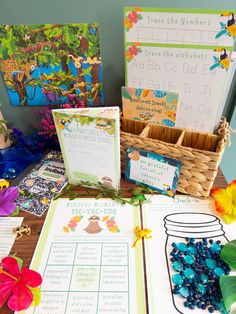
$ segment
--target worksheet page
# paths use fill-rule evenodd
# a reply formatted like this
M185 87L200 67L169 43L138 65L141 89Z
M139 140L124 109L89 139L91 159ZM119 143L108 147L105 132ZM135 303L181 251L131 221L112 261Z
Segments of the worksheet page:
M31 268L36 270L43 276L43 282L41 288L42 299L39 306L28 309L25 313L30 314L71 314L88 313L92 314L99 313L138 313L142 314L146 312L143 281L144 277L142 263L142 246L140 245L135 249L131 247L135 239L133 231L136 225L139 225L139 209L129 205L123 206L109 199L98 200L92 199L78 199L72 200L60 199L52 203L33 258Z

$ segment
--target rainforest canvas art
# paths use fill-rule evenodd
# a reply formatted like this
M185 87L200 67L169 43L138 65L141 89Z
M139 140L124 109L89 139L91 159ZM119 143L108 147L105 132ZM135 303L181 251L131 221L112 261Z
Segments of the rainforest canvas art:
M102 82L102 68L100 54L99 29L97 24L42 24L38 25L0 25L0 68L11 102L12 106L29 106L68 103L78 105L80 102L84 107L93 106L100 106L104 104Z

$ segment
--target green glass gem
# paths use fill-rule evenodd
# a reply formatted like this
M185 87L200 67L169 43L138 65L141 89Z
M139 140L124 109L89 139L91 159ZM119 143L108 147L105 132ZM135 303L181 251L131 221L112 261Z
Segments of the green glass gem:
M217 253L221 251L221 248L219 244L215 243L214 242L211 246L211 248L213 252L217 252Z
M189 289L186 287L181 287L178 291L181 296L185 298L187 298L189 295Z
M206 259L206 266L210 269L214 269L216 266L217 265L215 260L211 259Z
M188 252L193 255L197 254L196 253L196 249L192 246L189 246L188 248Z
M179 272L183 270L183 265L180 261L176 261L174 262L173 262L171 266L172 266L172 267L175 271L179 271Z
M178 250L182 252L186 252L188 249L187 245L185 243L181 242L177 244L177 246Z
M208 276L204 274L202 274L201 273L200 278L203 283L208 283L209 281Z
M203 284L199 284L198 283L197 288L200 294L204 295L206 291L206 290L205 286Z
M183 282L184 281L182 276L178 274L176 274L172 276L172 280L174 284L179 285L181 285Z
M225 276L225 273L223 269L219 267L217 267L214 269L214 273L219 277L223 276L224 274Z
M194 258L190 255L186 255L184 258L184 259L186 263L191 265L192 264L194 263Z
M195 272L190 268L186 268L184 271L184 273L185 277L189 279L193 279L195 276Z

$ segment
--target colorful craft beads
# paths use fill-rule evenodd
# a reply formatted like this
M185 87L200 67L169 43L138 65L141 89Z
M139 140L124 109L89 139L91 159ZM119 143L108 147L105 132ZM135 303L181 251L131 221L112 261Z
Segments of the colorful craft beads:
M223 247L220 241L215 241L212 239L195 240L194 238L186 238L186 242L172 243L172 250L170 254L171 266L176 273L172 275L173 289L173 293L185 299L183 303L186 308L194 310L195 308L206 310L210 313L217 311L224 314L227 313L223 303L219 283L219 278L223 275L228 275L230 271L230 267L225 262L220 259L220 254Z

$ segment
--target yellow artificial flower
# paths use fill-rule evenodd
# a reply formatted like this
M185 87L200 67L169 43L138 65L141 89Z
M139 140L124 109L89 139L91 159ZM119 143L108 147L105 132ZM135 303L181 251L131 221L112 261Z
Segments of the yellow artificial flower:
M8 188L10 184L8 183L10 182L4 179L0 179L0 190L4 188Z
M222 217L227 224L231 223L235 221L236 221L236 180L234 180L225 188L227 189L212 189L210 194L214 197L215 201L215 205L216 211L217 211L222 214Z

